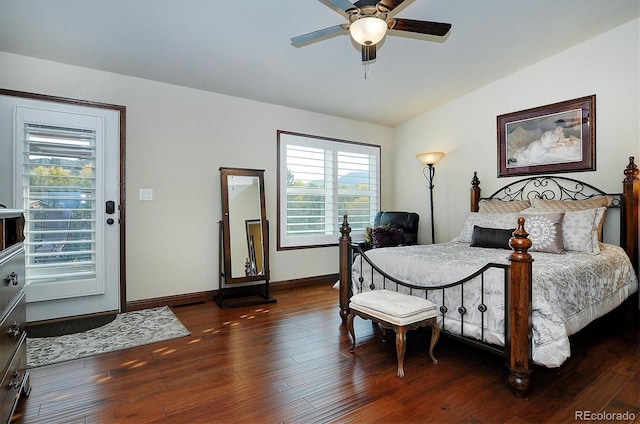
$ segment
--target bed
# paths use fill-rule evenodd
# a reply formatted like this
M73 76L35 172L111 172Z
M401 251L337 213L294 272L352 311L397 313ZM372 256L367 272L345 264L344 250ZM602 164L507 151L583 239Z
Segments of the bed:
M569 337L595 319L637 299L638 281L638 199L640 191L639 171L631 156L625 169L621 193L608 193L584 182L559 176L534 176L508 184L485 198L481 197L480 183L475 172L471 186L471 209L460 233L453 241L431 245L415 245L377 248L365 251L351 242L348 216L343 217L340 242L339 306L343 323L349 312L349 299L355 293L368 290L387 289L427 298L438 305L440 326L444 334L505 356L509 371L507 381L515 396L525 396L529 390L533 363L548 367L559 367L570 355ZM603 242L603 231L612 238L617 242Z

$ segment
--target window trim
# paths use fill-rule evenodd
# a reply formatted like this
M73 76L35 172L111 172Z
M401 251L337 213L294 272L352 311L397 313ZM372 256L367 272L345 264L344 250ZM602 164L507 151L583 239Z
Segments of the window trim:
M282 227L286 222L286 218L281 215L286 212L283 209L283 201L282 196L286 196L286 175L283 175L283 166L282 161L285 147L287 142L283 140L281 136L284 135L314 139L321 142L324 141L338 145L344 145L359 146L366 148L370 148L377 149L376 166L377 171L376 176L376 204L375 209L379 211L381 200L381 146L374 144L352 141L322 136L313 135L283 130L277 130L277 226L276 230L277 236L277 241L276 245L278 251L292 250L312 248L334 246L338 245L338 240L340 235L338 222L336 222L334 237L334 241L328 243L324 243L297 245L284 245L282 238ZM360 241L364 240L364 233L352 232L351 234L353 241ZM337 201L334 207L337 208ZM373 219L373 215L371 215L371 220ZM344 149L348 151L351 149Z

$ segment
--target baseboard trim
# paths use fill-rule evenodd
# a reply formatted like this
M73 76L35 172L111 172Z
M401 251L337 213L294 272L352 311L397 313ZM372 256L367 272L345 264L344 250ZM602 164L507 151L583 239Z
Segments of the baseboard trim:
M270 283L270 288L272 292L276 291L287 290L296 287L315 285L328 284L333 285L338 279L338 274L330 274L328 275L318 276L274 282Z
M207 291L205 292L200 292L176 295L156 298L145 299L133 301L128 301L126 304L127 311L131 311L166 306L172 307L205 302L213 299L214 291Z
M218 290L207 291L153 298L126 302L126 311L131 311L166 306L174 307L210 301L217 295ZM289 290L296 287L327 284L334 284L338 278L338 274L330 274L328 275L318 276L274 282L270 282L270 291L275 292Z

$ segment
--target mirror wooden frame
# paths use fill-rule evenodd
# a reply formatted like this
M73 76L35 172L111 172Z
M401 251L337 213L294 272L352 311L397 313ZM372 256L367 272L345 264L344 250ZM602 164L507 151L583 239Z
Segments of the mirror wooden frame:
M271 303L276 301L269 293L269 280L270 276L269 263L269 244L268 223L266 216L264 181L264 170L220 167L222 219L220 223L220 284L218 292L215 297L216 302L224 308L265 303ZM232 252L232 247L240 244L232 244L232 230L231 223L233 211L230 205L230 184L234 177L256 178L258 182L258 191L259 199L255 199L259 206L260 233L262 241L262 268L261 272L246 272L240 276L233 273L233 259L240 257ZM234 218L242 221L242 228L246 228L246 220L242 217ZM248 234L243 234L243 246L247 246Z

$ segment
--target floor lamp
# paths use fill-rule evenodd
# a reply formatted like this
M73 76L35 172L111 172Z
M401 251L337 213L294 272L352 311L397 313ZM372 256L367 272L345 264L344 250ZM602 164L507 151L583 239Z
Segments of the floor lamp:
M423 174L428 183L430 198L431 231L431 237L432 243L435 243L434 209L433 204L433 180L435 173L435 164L439 162L445 154L442 152L429 152L425 153L420 153L416 155L416 158L422 162L425 166L423 169Z

